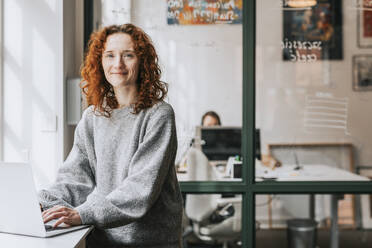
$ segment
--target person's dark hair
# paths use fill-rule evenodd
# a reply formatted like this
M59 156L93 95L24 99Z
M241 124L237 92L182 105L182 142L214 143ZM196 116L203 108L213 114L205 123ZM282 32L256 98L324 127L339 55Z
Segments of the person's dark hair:
M220 125L221 125L221 121L219 116L216 112L212 111L209 111L207 112L202 116L201 125L203 125L204 119L208 116L210 116L216 119L217 120L217 124Z
M102 55L108 35L119 33L124 33L130 35L133 41L135 52L139 59L139 70L137 83L138 91L137 101L134 105L133 109L135 114L139 113L142 110L151 107L159 101L164 99L167 93L167 84L160 80L161 74L161 70L158 62L158 58L155 49L149 36L141 29L132 24L125 24L121 25L112 25L104 28L96 32L92 33L88 45L88 49L81 72L82 79L81 87L86 95L88 105L93 105L103 116L110 117L112 110L118 107L118 103L115 96L112 86L108 83L105 77L102 65Z

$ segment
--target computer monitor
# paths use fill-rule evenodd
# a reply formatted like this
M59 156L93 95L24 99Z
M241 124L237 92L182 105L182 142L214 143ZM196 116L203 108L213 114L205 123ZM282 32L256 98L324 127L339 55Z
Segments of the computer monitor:
M242 138L241 133L241 128L239 127L215 126L217 127L198 127L197 132L197 136L199 136L201 140L200 145L201 145L201 149L208 159L213 161L220 160L227 160L231 156L241 155L241 142ZM255 155L257 159L261 160L260 137L260 130L256 128L255 135Z

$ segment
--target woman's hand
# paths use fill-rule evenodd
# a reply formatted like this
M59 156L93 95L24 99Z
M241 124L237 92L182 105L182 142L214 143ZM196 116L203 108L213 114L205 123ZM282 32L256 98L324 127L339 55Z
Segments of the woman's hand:
M44 223L46 223L54 219L58 219L54 225L53 226L54 229L56 227L63 223L67 225L68 226L73 226L80 225L82 224L81 219L79 214L76 210L63 206L54 206L54 207L47 210L42 213L42 215Z

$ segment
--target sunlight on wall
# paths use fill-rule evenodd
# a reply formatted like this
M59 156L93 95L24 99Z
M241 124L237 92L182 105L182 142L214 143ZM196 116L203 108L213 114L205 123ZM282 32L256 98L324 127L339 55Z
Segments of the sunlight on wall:
M56 74L55 55L50 46L40 33L37 28L33 28L32 31L32 64L32 84L35 95L34 97L40 97L42 102L48 104L42 108L53 109L54 105L53 99L55 98L55 85L52 80Z
M53 166L56 156L56 144L49 141L56 139L56 124L54 119L55 113L55 104L56 86L52 79L55 78L56 72L56 52L52 50L52 44L49 44L46 40L45 33L44 37L36 27L32 31L32 38L33 42L32 47L32 53L38 56L32 56L32 95L33 101L31 114L33 130L31 140L32 153L31 153L33 165L39 168L38 174L38 178L41 184L47 181L44 175L48 178L53 178L55 171L46 169L42 170L42 166L47 163Z
M7 92L4 95L4 106L12 106L9 108L4 108L4 160L7 161L11 160L14 161L21 161L26 159L21 157L20 151L23 145L21 140L22 134L22 126L23 120L22 115L23 111L22 102L23 95L21 81L16 75L14 71L10 67L8 64L4 63L4 75L6 75L4 82L4 92Z
M23 17L21 7L19 6L17 1L4 1L4 12L3 10L4 16L4 35L4 49L11 54L9 54L14 60L14 62L17 66L21 66L23 57L22 55L23 49L22 51L23 34L22 30L23 24ZM4 60L7 60L7 57L4 57ZM11 23L11 25L7 25L7 23ZM16 73L18 74L21 72L19 71ZM7 56L7 53L4 54Z
M57 7L57 0L44 0L45 2L49 7L51 11L55 12Z
M59 136L62 129L57 127L58 120L63 116L63 110L60 106L63 93L60 89L63 81L63 60L62 47L63 43L62 20L63 3L56 0L46 0L22 1L4 0L4 137L4 160L8 162L29 162L33 168L36 183L38 188L42 187L54 180L55 175L62 152L59 146Z
M31 143L32 150L31 155L35 177L37 178L36 182L38 188L51 182L51 178L53 178L55 174L54 163L56 155L56 148L55 143L49 142L55 139L55 132L42 132L40 128L44 126L44 115L39 105L33 102L31 111L32 113L32 126L38 129L32 132Z
M28 158L23 158L21 152L23 148L23 143L21 139L22 135L22 122L23 108L22 104L23 94L22 86L24 74L22 69L24 62L22 42L23 38L22 26L23 21L21 8L16 1L4 1L4 8L4 19L13 25L4 25L4 89L4 105L9 107L4 107L4 160L22 161Z

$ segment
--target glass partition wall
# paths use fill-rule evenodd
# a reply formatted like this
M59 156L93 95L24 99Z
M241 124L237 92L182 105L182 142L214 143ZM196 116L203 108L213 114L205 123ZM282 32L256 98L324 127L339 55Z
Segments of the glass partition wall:
M369 179L357 173L358 166L369 165L372 158L372 133L365 128L372 124L372 113L368 103L372 100L371 61L369 54L372 50L367 46L372 44L370 34L370 8L367 1L336 1L332 0L296 1L266 0L257 2L256 40L256 125L261 131L261 143L264 155L262 160L256 163L257 180L302 181L363 181Z
M371 228L371 195L365 194L360 195L356 194L318 194L314 196L306 194L272 194L268 195L256 195L256 248L273 247L278 248L299 247L370 247L372 239L369 231L365 231Z
M340 1L328 0L300 1L265 0L256 2L255 41L255 127L260 130L261 160L256 159L254 168L250 168L255 174L254 192L255 196L256 247L300 247L300 241L307 247L348 247L352 244L357 247L362 247L368 241L352 238L363 233L367 226L363 224L370 218L366 212L368 197L356 194L372 190L369 176L371 172L372 144L372 133L365 128L372 124L371 112L368 102L372 101L371 82L372 63L368 62L371 53L370 18L372 7L368 1ZM271 235L275 241L270 243L265 237ZM318 239L313 235L318 231ZM350 234L342 230L349 229ZM272 194L256 194L260 192ZM302 233L298 230L308 230Z
M169 84L168 102L173 106L176 116L179 145L176 165L185 203L184 242L187 248L189 233L203 234L196 225L214 222L216 213L226 216L218 219L218 223L239 219L235 224L235 233L224 232L226 240L204 240L206 244L225 244L229 247L260 247L272 233L274 227L288 228L287 220L299 218L312 219L320 218L316 209L322 204L343 203L346 214L353 215L351 228L358 228L357 221L363 221L363 216L355 220L356 209L361 209L361 201L356 193L370 193L372 189L369 179L372 138L368 128L372 121L368 103L371 98L372 81L370 56L372 47L369 1L355 0L350 1L322 0L307 1L287 0L227 0L222 1L198 0L150 0L132 1L128 0L109 5L110 1L85 1L86 36L93 30L103 25L130 22L143 28L153 40L158 53L163 75L162 79ZM221 117L217 126L202 126L202 116L209 111L215 112ZM341 226L339 215L328 215L328 225L316 226L329 230L333 222L336 227ZM206 214L194 206L214 208ZM296 205L286 208L292 202L306 204L306 209ZM331 248L339 247L337 235ZM275 224L275 214L284 216ZM203 243L203 239L197 235L194 241ZM203 214L203 221L196 221L198 216Z

